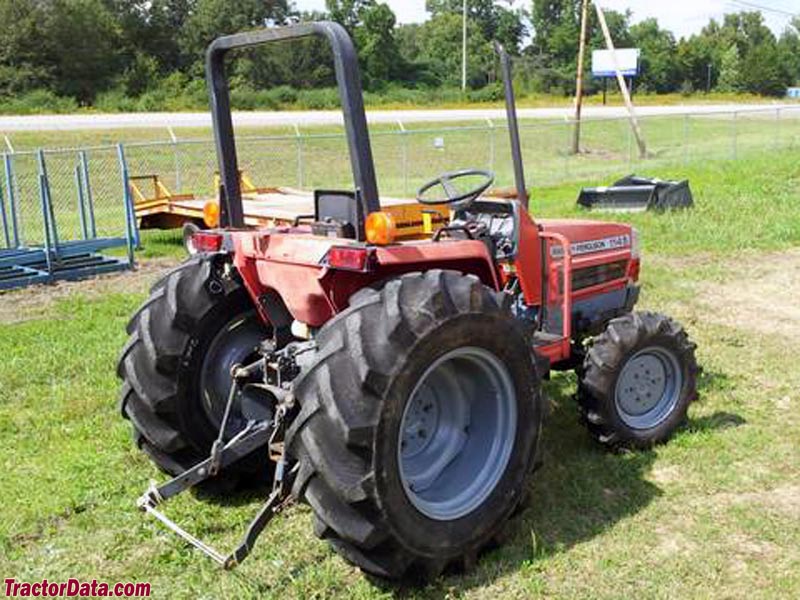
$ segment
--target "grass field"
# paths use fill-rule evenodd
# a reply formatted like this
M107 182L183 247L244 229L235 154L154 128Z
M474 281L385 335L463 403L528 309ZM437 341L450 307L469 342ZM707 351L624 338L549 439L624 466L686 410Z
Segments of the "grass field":
M253 557L234 573L226 573L136 512L133 502L151 478L163 478L131 443L129 428L116 409L115 359L125 340L124 326L156 276L182 254L174 234L147 233L144 266L138 274L0 295L0 432L5 446L0 474L0 574L23 581L81 579L150 581L157 598L387 598L395 595L412 598L800 598L800 375L796 358L800 348L800 150L789 149L780 154L754 152L745 162L688 161L672 174L691 177L698 206L681 214L600 215L634 222L644 237L643 307L666 312L683 321L699 346L701 400L690 411L690 423L668 444L647 452L608 454L594 445L576 420L573 376L557 376L545 386L554 407L546 425L542 467L532 483L532 505L510 525L510 543L485 555L471 575L451 574L420 590L378 585L347 565L312 534L309 509L296 506L278 518L260 540ZM168 506L168 513L204 539L226 549L234 544L262 499L251 494L216 502L187 495ZM574 208L575 183L534 190L535 214L545 216L587 216Z

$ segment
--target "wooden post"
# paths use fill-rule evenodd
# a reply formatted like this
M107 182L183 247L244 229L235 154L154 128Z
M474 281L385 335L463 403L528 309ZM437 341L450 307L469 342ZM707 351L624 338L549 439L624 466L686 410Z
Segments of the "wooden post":
M598 4L594 4L607 47L611 54L615 69L616 77L628 111L631 124L637 143L639 150L640 158L647 158L647 152L646 146L635 112L625 79L621 72L616 50L602 9Z
M575 115L574 134L573 139L572 154L580 154L581 120L583 93L583 82L585 51L586 42L589 0L582 0L581 23L577 69L576 84Z
M467 0L463 0L463 13L462 17L463 21L462 26L462 91L466 91L467 83Z

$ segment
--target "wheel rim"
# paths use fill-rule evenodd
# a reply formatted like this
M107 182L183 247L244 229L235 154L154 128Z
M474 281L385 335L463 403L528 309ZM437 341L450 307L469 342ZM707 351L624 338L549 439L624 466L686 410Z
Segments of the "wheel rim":
M408 499L422 513L433 520L456 520L481 506L496 487L505 472L515 441L517 424L516 392L508 368L493 354L480 348L464 347L445 354L429 367L414 389L405 407L398 438L398 461L402 483Z
M259 345L266 336L263 326L254 318L251 313L233 320L220 330L209 345L201 367L200 390L202 405L204 413L214 427L218 429L222 421L232 382L231 369L235 364L246 364L257 358ZM240 402L236 398L230 415L226 432L229 436L243 429L247 422L241 411Z
M677 404L681 393L683 377L677 357L672 352L663 348L649 347L638 352L628 359L619 375L615 388L615 404L619 416L625 424L634 429L651 429L658 426L667 419Z

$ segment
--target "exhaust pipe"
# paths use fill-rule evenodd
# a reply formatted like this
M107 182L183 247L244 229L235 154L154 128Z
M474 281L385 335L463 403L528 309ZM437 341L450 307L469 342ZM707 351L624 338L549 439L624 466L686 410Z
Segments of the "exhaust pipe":
M529 206L529 195L526 188L516 107L511 60L508 54L500 43L494 42L496 52L500 58L504 84L506 111L514 171L517 200L522 208L528 212Z

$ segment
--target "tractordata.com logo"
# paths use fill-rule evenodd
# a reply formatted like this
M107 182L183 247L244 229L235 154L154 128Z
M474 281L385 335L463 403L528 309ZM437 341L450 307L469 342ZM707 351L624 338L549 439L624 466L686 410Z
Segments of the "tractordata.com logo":
M4 583L5 597L150 597L150 583L144 582L119 582L115 583L99 582L95 580L84 582L71 578L67 581L57 582L50 582L46 579L35 582L21 582L13 578L5 578Z

